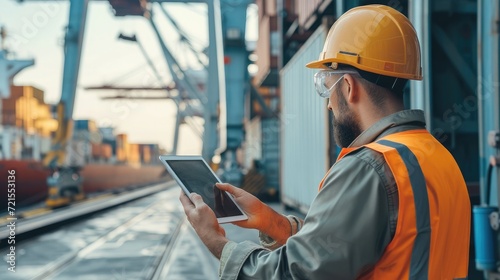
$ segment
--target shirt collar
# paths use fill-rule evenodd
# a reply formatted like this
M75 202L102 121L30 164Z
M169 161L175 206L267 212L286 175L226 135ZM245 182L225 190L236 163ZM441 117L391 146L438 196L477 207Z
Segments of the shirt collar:
M425 127L425 118L423 110L403 110L387 116L383 118L361 133L349 146L348 148L357 147L373 142L385 131L390 128L397 126L418 122L421 123L423 128Z

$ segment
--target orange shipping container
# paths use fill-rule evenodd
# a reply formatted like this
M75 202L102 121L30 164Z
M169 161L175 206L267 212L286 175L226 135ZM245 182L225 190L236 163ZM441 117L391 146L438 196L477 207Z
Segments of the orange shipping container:
M132 163L135 164L140 162L139 145L137 144L129 144L128 154L127 161L128 163Z
M125 150L123 148L119 147L117 147L116 152L116 158L118 162L126 162L127 159Z
M92 147L92 157L98 159L96 158L103 159L107 159L111 158L112 152L112 147L108 144L101 144L91 143Z
M11 86L11 97L2 100L2 125L22 127L27 133L36 133L35 121L40 118L50 118L49 110L47 110L44 100L44 92L41 90L31 86Z
M116 153L117 161L121 162L125 162L128 160L129 156L129 149L128 136L125 134L118 134L116 138Z
M103 157L101 155L101 145L99 144L91 143L92 158L99 158Z
M108 159L110 159L112 155L112 149L111 145L107 144L99 144L101 145L101 149L103 158Z

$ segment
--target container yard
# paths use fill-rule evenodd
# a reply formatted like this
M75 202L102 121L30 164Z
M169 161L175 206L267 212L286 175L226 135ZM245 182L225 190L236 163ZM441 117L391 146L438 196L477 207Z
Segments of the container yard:
M0 251L6 264L0 270L0 279L470 279L500 280L500 195L499 33L500 3L495 0L165 0L51 1L5 0L0 6L0 171L4 178L0 190ZM243 222L218 224L194 197L179 196L183 182L170 175L159 156L200 156L222 181L231 184L254 196L232 195L245 213L253 202L266 222L247 211L250 227ZM431 136L432 145L416 132ZM349 145L341 145L347 136Z

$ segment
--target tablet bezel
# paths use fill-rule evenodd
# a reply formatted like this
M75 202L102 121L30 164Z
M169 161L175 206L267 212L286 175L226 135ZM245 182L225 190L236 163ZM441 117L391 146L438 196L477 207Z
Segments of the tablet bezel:
M222 183L218 177L203 158L200 156L182 156L164 155L160 155L159 158L160 160L165 166L172 177L179 185L186 195L189 197L190 193L188 189L184 185L177 175L170 166L167 161L178 160L201 160L205 165L214 177L219 183ZM245 220L249 219L245 213L238 204L237 204L232 195L226 192L226 193L243 215L225 217L217 218L218 223L227 223Z

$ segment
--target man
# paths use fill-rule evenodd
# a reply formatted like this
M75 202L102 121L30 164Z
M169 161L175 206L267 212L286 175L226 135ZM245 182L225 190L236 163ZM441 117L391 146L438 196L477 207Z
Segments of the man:
M201 239L216 257L221 259L220 271L222 279L461 279L467 278L470 219L470 205L466 186L458 166L448 151L426 130L423 112L418 110L404 110L402 92L408 79L421 80L420 51L417 36L409 20L404 15L389 7L378 4L353 8L339 18L331 28L319 60L309 63L306 67L322 69L315 75L316 91L323 97L329 98L328 109L333 112L335 141L343 148L336 162L326 175L304 221L292 216L286 217L275 212L249 193L228 184L218 184L219 188L232 194L250 218L236 225L260 230L262 246L247 242L238 244L227 240L213 213L197 194L191 194L191 201L182 193L180 198L189 220Z

